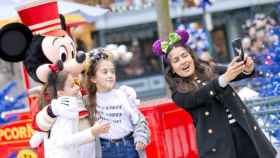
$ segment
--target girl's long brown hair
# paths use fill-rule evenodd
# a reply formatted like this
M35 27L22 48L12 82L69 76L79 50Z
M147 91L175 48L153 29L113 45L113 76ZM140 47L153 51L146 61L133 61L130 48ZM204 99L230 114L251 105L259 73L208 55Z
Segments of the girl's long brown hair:
M45 106L49 104L50 104L51 100L57 98L57 91L62 90L64 89L66 80L67 80L69 73L62 71L58 72L50 72L48 75L48 81L45 86L44 86L42 90L42 95L41 93L39 101L40 109L41 109Z
M91 80L96 76L97 68L98 65L101 61L106 60L111 61L113 62L111 57L109 53L108 52L104 52L104 50L100 49L99 50L102 55L98 59L94 59L89 61L89 68L88 68L84 78L88 92L88 103L86 106L86 107L89 112L90 113L89 118L91 124L94 124L95 120L96 108L96 96L97 90L96 83L93 83Z
M182 92L188 92L196 90L201 86L195 81L194 75L195 76L202 81L206 82L216 77L216 75L214 72L213 67L208 64L207 62L200 60L195 56L193 51L190 47L177 44L178 45L174 45L172 49L176 47L182 47L187 50L187 51L191 56L194 61L195 71L193 76L187 77L181 77L178 75L173 71L168 56L166 59L167 66L165 70L165 78L170 88L172 93L177 92L175 91Z
M85 77L87 90L88 90L88 105L87 103L86 107L89 112L89 120L91 125L93 125L95 121L96 107L96 95L97 89L96 84L91 81L91 79L95 76L96 72L97 62L93 61L90 61L90 65L89 66L88 71Z

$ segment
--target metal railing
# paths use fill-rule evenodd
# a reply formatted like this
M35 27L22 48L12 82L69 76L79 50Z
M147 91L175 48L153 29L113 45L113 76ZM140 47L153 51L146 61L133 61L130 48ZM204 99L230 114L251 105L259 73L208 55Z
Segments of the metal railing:
M276 135L272 133L274 132L272 131L279 130L280 133L280 120L278 125L278 119L280 119L280 96L272 96L270 97L261 97L263 98L247 101L245 100L244 102L246 105L250 110L257 120L262 121L262 122L260 125L263 130L267 133L269 134L269 138L271 141L273 136L274 137L277 139L277 143L274 143L274 145L280 146L280 136L274 136ZM270 117L274 115L274 118ZM271 121L274 121L274 123L271 123Z

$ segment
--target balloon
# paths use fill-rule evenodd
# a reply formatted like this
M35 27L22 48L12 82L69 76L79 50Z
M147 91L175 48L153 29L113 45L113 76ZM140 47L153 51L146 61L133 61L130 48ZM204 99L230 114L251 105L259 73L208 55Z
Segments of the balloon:
M26 92L22 92L22 93L13 97L10 97L9 94L14 87L15 89L16 83L15 79L4 86L0 91L0 124L6 123L17 120L17 116L15 115L10 115L7 117L3 116L4 111L6 113L7 113L13 110L22 109L26 107L26 106L22 101L27 95L27 93Z

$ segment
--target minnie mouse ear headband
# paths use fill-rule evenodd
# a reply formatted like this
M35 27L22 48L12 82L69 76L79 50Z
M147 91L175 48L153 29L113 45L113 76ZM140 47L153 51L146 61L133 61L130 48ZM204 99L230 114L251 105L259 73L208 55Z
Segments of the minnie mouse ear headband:
M109 56L106 52L105 54L105 49L103 48L96 48L98 49L94 49L91 51L89 56L91 61L96 62L102 59L108 59L109 57Z
M167 55L171 50L174 45L177 44L185 45L188 41L189 37L189 33L185 30L181 29L179 29L174 32L170 33L167 40L163 41L162 41L159 39L154 42L152 48L154 54L158 56L167 56Z
M93 63L97 63L99 60L104 59L110 59L110 57L106 52L105 54L105 49L103 48L98 48L94 49L86 53L87 55L86 61L84 65L84 69L83 74L87 74L90 66Z

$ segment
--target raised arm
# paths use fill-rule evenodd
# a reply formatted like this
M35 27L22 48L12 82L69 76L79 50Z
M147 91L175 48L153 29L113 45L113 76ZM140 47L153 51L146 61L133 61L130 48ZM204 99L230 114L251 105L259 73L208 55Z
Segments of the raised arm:
M219 84L218 78L217 78L213 80L212 80L206 85L202 87L195 91L184 93L176 92L172 94L172 98L175 103L179 106L183 108L188 110L200 107L201 106L210 99L214 99L212 98L215 97L219 94L223 92L223 89Z
M62 132L58 131L61 133L56 134L54 138L50 140L54 141L52 142L55 144L59 147L68 147L74 145L80 145L88 143L94 140L96 136L97 136L102 133L107 133L110 128L110 124L107 122L95 122L95 124L91 127L87 129L80 131L76 133L70 134L66 134Z

